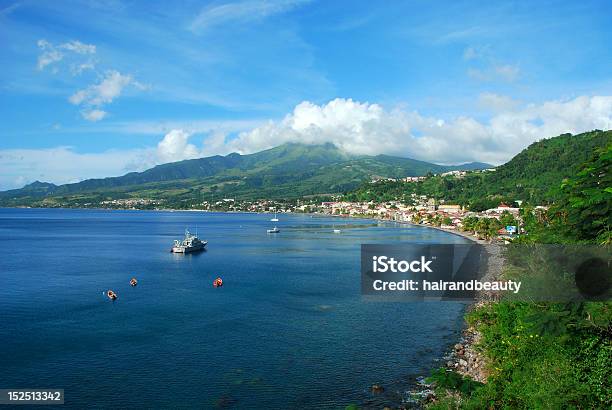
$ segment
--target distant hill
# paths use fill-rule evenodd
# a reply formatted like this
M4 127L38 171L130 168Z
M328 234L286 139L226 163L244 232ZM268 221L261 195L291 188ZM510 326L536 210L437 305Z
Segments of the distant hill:
M575 175L580 165L592 156L596 148L612 145L612 131L595 131L575 135L565 134L533 143L506 163L497 167L495 171L470 174L462 179L447 177L438 177L416 184L381 184L377 186L365 185L348 196L354 200L380 198L401 197L414 192L419 194L452 201L465 205L469 205L474 209L485 209L501 202L510 202L519 200L536 205L551 203L555 200L561 183L564 179Z
M170 203L178 204L222 197L245 199L276 198L289 198L328 193L339 193L355 188L368 179L375 177L394 177L417 176L459 169L469 170L492 167L488 164L472 163L455 166L440 165L422 161L385 155L371 156L347 154L332 144L314 145L290 143L249 155L233 153L226 156L216 156L182 161L160 165L143 172L134 172L118 177L86 180L78 183L59 185L36 182L21 189L0 192L0 205L8 206L31 205L52 205L64 201L79 203L131 197L163 199Z

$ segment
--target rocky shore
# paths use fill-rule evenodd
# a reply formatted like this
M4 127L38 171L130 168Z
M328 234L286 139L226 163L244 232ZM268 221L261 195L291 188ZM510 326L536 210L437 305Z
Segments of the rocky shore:
M487 359L476 347L482 335L473 326L468 326L462 332L462 337L449 350L443 358L444 367L449 371L453 371L478 382L486 383L487 375ZM436 229L462 236L482 245L486 251L486 265L483 269L481 281L493 281L500 278L504 261L500 245L479 239L469 233L449 230L433 227ZM426 383L425 378L421 377L417 381L417 386L411 393L411 397L416 400L417 408L437 400L433 385ZM475 302L469 306L466 313L473 309L498 300L499 295L493 292L480 292L477 296Z

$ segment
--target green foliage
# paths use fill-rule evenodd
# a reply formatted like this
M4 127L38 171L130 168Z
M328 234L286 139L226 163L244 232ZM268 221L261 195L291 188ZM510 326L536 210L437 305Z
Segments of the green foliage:
M519 408L523 409L594 408L612 408L612 302L549 303L500 302L483 305L467 315L468 323L477 328L482 336L478 346L488 359L488 379L486 384L461 397L447 396L435 408ZM555 243L610 243L610 235L612 182L609 175L612 146L609 142L600 147L561 184L555 194L557 202L549 211L527 207L521 210L522 226L528 235L522 235L518 241L524 244ZM506 276L527 266L540 266L539 271L558 276L558 281L565 280L561 271L553 266L546 268L541 265L538 252L522 252L517 259L507 254L507 263L519 265L507 267ZM487 231L487 222L477 218L464 218L464 230ZM500 220L505 225L513 225L512 216L503 214ZM445 387L461 391L461 386L446 383ZM553 152L563 157L558 145L552 145Z
M612 225L612 176L611 172L612 166L612 144L596 150L591 159L582 165L579 171L574 177L566 179L561 186L562 196L554 210L559 213L567 233L575 236L580 240L587 240L593 238L600 243L612 243L612 233L610 229Z
M562 181L577 174L582 163L589 159L594 149L610 146L612 142L612 131L594 131L577 135L566 134L534 143L513 158L507 163L498 167L492 172L473 172L462 178L450 176L435 176L419 182L380 182L373 184L365 184L346 195L346 200L383 202L398 199L407 204L411 204L411 194L422 195L436 199L442 199L465 206L474 211L481 211L497 206L501 201L511 204L518 200L523 200L524 204L539 205L552 203L566 193L562 193L560 187ZM610 184L603 181L601 198L592 198L596 201L608 201L612 191ZM592 166L601 171L609 164L609 153L607 159L603 158ZM574 200L577 207L583 204L578 197ZM609 172L604 175L609 183ZM569 185L566 190L574 188ZM585 186L583 182L576 182Z
M610 328L612 313L610 303L590 303L571 305L554 304L498 303L480 307L468 315L468 321L482 332L482 338L479 347L485 352L489 360L489 377L486 385L476 390L462 407L478 407L478 403L487 403L494 408L566 408L570 407L591 408L607 408L612 405L612 369L609 364L612 357L612 347ZM599 325L594 325L593 314L599 315Z
M0 192L0 205L7 206L29 205L34 206L45 206L51 203L62 203L71 206L83 206L83 201L75 199L81 195L123 198L135 197L165 200L164 206L176 208L186 208L202 202L230 198L242 200L265 199L290 199L319 194L341 193L355 189L365 181L375 176L396 178L457 169L472 169L488 165L484 164L465 164L461 166L446 166L410 159L383 155L373 156L348 155L331 144L317 145L285 144L268 150L248 155L234 154L189 160L160 165L140 173L132 173L119 177L86 180L79 183L56 186L52 184L34 183L22 189ZM100 201L95 197L90 202Z
M461 375L453 371L447 370L444 368L440 368L432 373L432 374L427 380L428 383L435 383L437 388L443 388L456 390L466 395L470 395L479 388L483 386L483 384Z
M507 211L503 211L501 215L500 216L499 221L502 227L511 226L516 226L518 225L518 221L516 219L511 213Z

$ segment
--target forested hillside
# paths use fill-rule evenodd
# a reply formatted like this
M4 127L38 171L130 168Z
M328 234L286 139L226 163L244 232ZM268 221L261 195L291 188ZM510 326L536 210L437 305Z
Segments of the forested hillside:
M561 183L564 179L576 175L580 166L591 157L596 148L609 146L612 142L612 131L594 131L576 135L565 134L552 138L539 141L532 144L505 164L498 167L492 172L478 172L470 173L462 178L451 176L434 176L423 181L410 183L398 182L381 182L374 184L365 184L357 190L346 195L346 200L367 201L371 200L384 201L398 198L408 202L412 193L458 203L476 210L480 210L492 207L502 202L522 201L526 204L540 205L552 203L558 197Z

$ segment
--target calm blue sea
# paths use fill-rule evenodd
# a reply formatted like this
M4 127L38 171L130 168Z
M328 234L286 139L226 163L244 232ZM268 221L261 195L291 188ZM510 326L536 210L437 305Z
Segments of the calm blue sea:
M438 364L434 362L456 338L462 322L463 304L450 302L390 303L363 301L360 295L359 244L407 242L460 243L465 239L436 230L361 220L279 214L281 234L268 235L271 215L175 212L38 209L0 209L0 388L64 388L67 407L82 408L89 404L110 408L270 408L281 409L342 408L351 403L376 406L397 404L413 380ZM182 237L185 227L197 229L200 237L208 241L208 251L192 255L176 255L168 252L173 239ZM373 395L368 389L375 382L386 387L385 394ZM212 280L219 275L225 280L222 289L212 288ZM119 298L113 303L102 293L114 289ZM140 283L133 289L128 282L134 275ZM332 233L333 226L343 229L341 234Z

